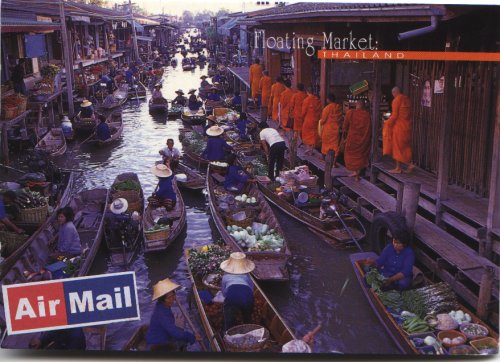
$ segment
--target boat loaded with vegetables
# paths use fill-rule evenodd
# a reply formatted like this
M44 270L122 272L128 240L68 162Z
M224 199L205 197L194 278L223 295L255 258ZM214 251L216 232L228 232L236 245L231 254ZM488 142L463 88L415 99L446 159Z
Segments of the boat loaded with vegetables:
M272 209L254 184L248 184L248 192L237 195L233 192L225 190L222 184L224 178L219 174L211 172L212 167L210 164L207 180L207 190L210 208L215 224L225 243L234 251L244 252L256 265L253 275L259 280L274 281L285 281L289 279L289 274L287 268L287 262L291 255L285 235Z
M7 271L1 280L2 285L19 284L23 283L83 276L88 274L101 243L103 234L103 217L107 202L107 189L96 189L83 191L74 196L69 202L62 205L72 207L75 215L74 223L79 235L83 251L81 255L70 259L62 257L57 261L52 261L50 255L54 252L58 236L57 217L55 213L50 217L44 229L33 237L29 245L18 258L14 265ZM3 341L1 348L27 349L33 334L9 335ZM93 339L87 339L87 349L104 349L102 345L94 345L98 341ZM87 335L90 330L85 329L85 334ZM0 318L4 318L3 314Z
M342 197L334 193L321 193L318 184L318 177L311 174L307 166L301 166L291 170L282 172L281 177L277 178L275 182L271 182L267 176L267 166L263 167L261 159L257 158L249 162L240 162L247 168L252 169L251 173L255 174L259 188L268 200L290 216L303 223L323 240L334 247L352 247L366 236L366 231L359 219L344 205Z
M183 158L191 165L196 167L198 171L204 172L208 166L209 162L208 160L204 159L200 156L206 147L206 141L203 135L190 129L179 129L180 134L179 138L183 146Z
M173 209L168 212L165 207L156 207L149 202L145 210L143 220L144 246L144 251L146 252L163 250L167 249L176 238L180 235L186 224L186 211L182 196L177 186L176 180L174 178L172 185L175 192L177 201Z
M443 355L494 354L498 353L498 334L464 306L459 303L455 294L449 285L445 283L432 283L426 279L424 285L403 291L391 290L386 290L382 288L385 278L376 268L369 269L367 260L378 257L374 252L352 254L350 258L360 285L374 311L386 330L402 352L410 354Z
M189 272L193 287L193 294L200 316L201 322L210 342L211 350L215 352L228 351L222 332L224 319L223 314L223 304L220 298L221 280L223 272L220 268L220 263L228 258L232 250L228 246L211 245L186 250L185 253ZM252 279L254 290L254 302L252 316L252 323L266 328L269 332L269 337L262 348L261 352L281 352L282 345L296 338L290 329L258 285ZM240 351L244 351L245 346L241 346Z

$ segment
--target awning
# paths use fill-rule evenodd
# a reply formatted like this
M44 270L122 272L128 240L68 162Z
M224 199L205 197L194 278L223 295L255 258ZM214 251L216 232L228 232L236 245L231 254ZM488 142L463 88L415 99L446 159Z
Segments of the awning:
M218 33L222 35L229 36L230 34L230 30L239 25L238 22L240 18L233 18L224 24L218 27Z
M276 52L287 53L291 53L292 51L292 47L293 45L291 40L289 40L286 44L283 42L278 42L274 43L266 42L266 48Z
M60 23L55 23L43 21L31 20L15 18L5 17L1 17L1 33L16 32L52 32L60 29Z
M90 23L90 17L86 16L84 16L72 15L71 18L72 21L79 22L83 22Z
M136 36L137 40L140 41L152 42L154 39L152 37L142 36Z
M144 31L144 27L138 23L138 22L134 20L136 31L142 32ZM128 23L131 24L132 24L132 21L131 20L127 20Z
M142 25L160 25L160 23L161 22L150 19L141 17L136 17L134 20L138 23Z

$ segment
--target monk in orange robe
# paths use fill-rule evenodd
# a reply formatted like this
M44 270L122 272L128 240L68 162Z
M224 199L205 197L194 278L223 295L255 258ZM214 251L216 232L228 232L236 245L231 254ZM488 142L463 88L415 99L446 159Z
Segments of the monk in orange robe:
M319 146L320 142L318 131L318 124L321 117L322 106L319 97L314 94L311 87L307 87L307 96L304 101L302 107L302 116L303 120L302 135L303 143L307 146L308 150L305 152L310 155L315 147Z
M297 86L297 90L292 97L290 109L290 113L293 117L294 122L293 127L294 134L298 139L302 140L302 127L303 123L302 112L302 108L303 102L307 96L304 85L300 82Z
M285 91L285 87L283 83L283 80L280 75L276 80L276 83L273 84L271 88L271 93L269 102L268 107L270 111L271 109L272 115L272 119L277 122L279 121L278 113L280 97L282 92Z
M361 170L367 167L369 163L369 158L371 142L371 125L370 114L365 108L364 101L357 101L356 105L356 109L347 111L344 122L344 131L348 133L345 142L344 157L345 165L348 170L353 171L349 176L355 177L358 182Z
M319 128L321 140L321 152L325 157L331 150L334 154L333 163L333 167L337 167L336 160L337 160L340 148L340 126L342 115L342 109L341 105L335 102L335 98L333 94L329 94L327 100L327 104L323 110L319 124Z
M249 79L251 91L251 96L254 101L254 103L260 93L259 88L260 79L261 79L263 71L261 64L260 66L260 61L257 57L254 61L254 64L251 65L249 69Z
M263 70L263 75L260 80L259 85L259 90L261 94L262 99L261 108L261 121L267 121L268 107L269 102L271 94L271 91L272 81L267 70L265 70L264 72Z
M290 114L291 102L294 92L291 87L291 81L287 79L284 82L285 90L281 93L279 105L280 109L281 123L281 127L287 132L292 130L292 127L287 127L287 125L291 116Z
M411 109L410 99L402 93L398 87L393 87L392 94L394 98L392 102L392 112L390 118L384 123L383 132L383 155L391 155L396 162L396 167L388 172L396 174L402 173L401 164L402 163L407 165L407 173L410 173L415 167L411 162L412 154L412 150L411 146L412 138Z

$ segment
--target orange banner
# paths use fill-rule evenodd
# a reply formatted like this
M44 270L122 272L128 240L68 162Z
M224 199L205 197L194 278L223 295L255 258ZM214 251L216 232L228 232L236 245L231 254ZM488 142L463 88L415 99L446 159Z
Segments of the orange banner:
M500 53L474 52L433 52L411 51L396 51L384 50L370 51L325 50L318 50L318 59L354 60L437 60L460 61L489 61L496 62L500 61Z

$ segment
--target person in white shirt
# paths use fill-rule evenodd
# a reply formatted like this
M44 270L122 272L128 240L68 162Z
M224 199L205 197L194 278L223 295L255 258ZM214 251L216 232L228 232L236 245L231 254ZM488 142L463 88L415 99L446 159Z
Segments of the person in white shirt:
M284 140L277 130L269 127L266 121L264 121L258 124L261 130L259 135L264 152L268 161L268 176L273 182L276 176L279 176L281 169L282 171L283 166L285 151L287 147Z
M167 139L166 145L168 145L159 151L159 152L162 156L164 164L170 167L170 169L174 170L178 164L181 157L181 153L178 149L174 147L174 140L172 139Z

